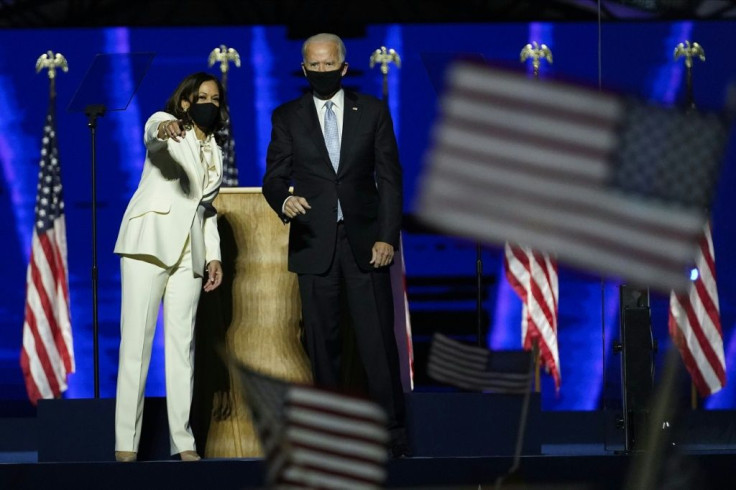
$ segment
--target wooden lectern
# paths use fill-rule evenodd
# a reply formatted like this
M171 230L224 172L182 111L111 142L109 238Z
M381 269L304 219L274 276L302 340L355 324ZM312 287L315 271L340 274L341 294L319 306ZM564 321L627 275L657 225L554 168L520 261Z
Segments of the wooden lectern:
M301 309L296 275L287 270L288 227L279 220L262 195L260 188L222 188L214 203L217 210L225 279L222 286L212 293L203 293L197 322L194 400L192 410L192 423L200 453L207 458L256 457L263 455L236 374L224 360L233 358L269 375L290 381L311 383L309 363L299 338Z

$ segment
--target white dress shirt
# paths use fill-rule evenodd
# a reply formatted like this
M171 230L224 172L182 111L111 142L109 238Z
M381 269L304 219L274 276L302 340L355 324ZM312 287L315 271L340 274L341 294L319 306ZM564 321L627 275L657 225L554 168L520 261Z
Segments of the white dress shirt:
M324 123L326 108L326 102L329 100L333 102L333 106L332 109L336 116L338 129L339 140L341 144L342 136L341 138L342 133L344 108L344 92L342 88L330 99L320 99L315 96L313 98L323 136L324 134Z

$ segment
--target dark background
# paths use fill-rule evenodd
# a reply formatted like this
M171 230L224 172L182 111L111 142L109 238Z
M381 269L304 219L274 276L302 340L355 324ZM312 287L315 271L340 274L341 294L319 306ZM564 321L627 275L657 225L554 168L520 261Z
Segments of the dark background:
M48 105L48 77L34 72L35 59L48 50L65 54L71 71L58 74L57 124L67 216L70 286L77 372L70 376L69 398L93 396L90 135L85 115L66 110L94 57L100 53L150 52L156 56L126 110L107 113L99 122L97 133L98 245L101 397L114 397L119 336L119 263L112 250L123 211L137 184L144 157L142 130L148 115L159 108L182 77L199 69L219 73L218 67L207 68L210 50L224 44L239 51L243 66L230 69L228 85L241 186L260 186L270 130L270 113L278 104L298 96L306 86L299 70L301 42L305 36L325 30L341 34L346 42L350 66L346 86L381 96L381 72L369 67L369 56L380 45L395 49L401 56L401 69L392 65L389 75L390 102L405 173L406 225L403 238L416 356L416 390L439 390L423 374L424 347L435 329L475 340L474 282L476 247L473 243L421 230L412 220L414 200L436 110L436 81L429 76L425 63L454 53L479 54L488 59L519 64L519 52L531 40L550 46L555 63L542 65L542 77L560 76L626 92L669 105L684 98L684 63L672 61L674 46L688 39L704 46L707 62L694 61L695 98L700 107L721 107L735 74L731 53L736 37L733 2L602 2L600 12L596 2L444 1L258 1L246 2L0 1L0 225L4 262L0 298L0 400L24 400L26 396L19 365L25 289L42 128ZM543 375L542 402L546 410L596 410L620 403L619 360L610 349L618 334L618 282L561 266L559 338L562 386L557 394L550 379ZM727 366L731 380L735 372L729 362L736 350L736 261L732 253L736 240L732 216L735 154L731 143L713 209L715 249ZM504 279L500 248L483 246L483 340L495 350L520 347L520 303ZM660 345L658 366L667 347L667 296L652 294L652 330ZM147 390L149 396L164 395L162 341L159 329ZM124 91L133 87L134 71L120 63L104 90ZM736 407L736 392L730 387L705 401L705 408L720 409ZM687 374L681 373L682 392L689 393Z

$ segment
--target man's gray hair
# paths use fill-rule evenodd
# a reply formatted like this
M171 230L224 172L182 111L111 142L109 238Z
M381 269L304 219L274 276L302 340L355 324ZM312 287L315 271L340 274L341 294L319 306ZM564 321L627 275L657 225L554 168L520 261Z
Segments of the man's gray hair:
M346 60L346 48L341 38L336 35L329 33L321 33L312 36L305 40L302 47L302 54L303 60L306 64L306 52L308 44L315 42L331 42L337 44L338 50L339 62L342 63Z

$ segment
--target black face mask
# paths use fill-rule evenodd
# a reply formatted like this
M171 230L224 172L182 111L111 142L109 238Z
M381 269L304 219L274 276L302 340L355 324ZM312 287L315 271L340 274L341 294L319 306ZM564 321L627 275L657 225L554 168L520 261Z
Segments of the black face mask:
M196 103L191 105L188 112L193 122L202 129L211 129L219 117L219 107L213 103L209 102L207 103Z
M324 72L305 70L307 78L315 94L321 98L328 98L338 91L341 87L342 74L343 64L336 70Z

